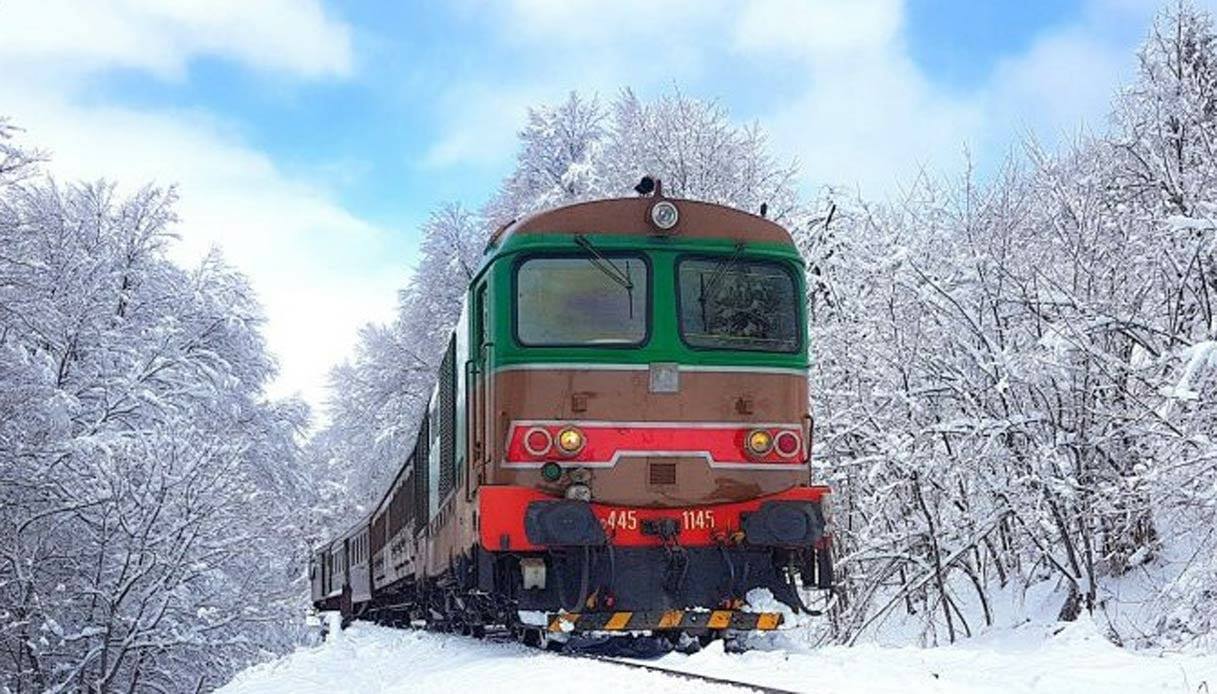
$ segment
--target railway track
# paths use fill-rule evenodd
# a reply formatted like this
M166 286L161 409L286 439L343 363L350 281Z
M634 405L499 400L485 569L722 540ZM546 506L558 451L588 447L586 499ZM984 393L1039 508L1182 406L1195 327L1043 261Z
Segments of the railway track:
M574 651L550 651L551 654L561 657L591 660L612 665L646 671L687 680L731 687L745 691L758 692L762 694L799 694L795 691L765 685L721 678L678 670L605 655ZM517 643L517 639L504 629L490 629L481 640L493 643Z
M555 656L588 660L644 671L687 680L730 687L745 691L757 692L761 694L801 694L796 691L754 683L716 677L663 667L606 655L576 651L549 650L542 646L541 651ZM448 636L474 640L484 643L503 644L518 644L519 640L510 630L500 627L490 627L480 636L448 632Z
M577 653L566 653L558 652L558 656L593 660L614 665L647 671L688 680L732 687L743 690L768 694L799 694L794 691L752 683L720 678L630 661L622 660L606 656Z

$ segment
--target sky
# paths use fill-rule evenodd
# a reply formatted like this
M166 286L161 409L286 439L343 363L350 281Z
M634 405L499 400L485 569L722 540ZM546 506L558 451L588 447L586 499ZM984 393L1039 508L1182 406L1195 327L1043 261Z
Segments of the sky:
M178 261L191 264L214 246L249 276L267 311L266 337L281 366L271 396L298 394L322 410L327 370L352 352L361 324L387 320L415 262L420 226L431 210L450 200L478 208L512 168L518 131L529 107L561 100L571 89L608 99L627 86L645 97L672 90L723 103L739 121L757 122L769 132L775 156L798 160L808 195L826 185L845 186L877 199L892 198L921 169L952 176L969 160L990 168L1031 137L1050 145L1085 129L1103 128L1112 94L1135 70L1135 51L1159 5L1149 0L756 0L593 1L589 0L450 0L0 0L0 113L24 129L24 141L51 153L50 171L60 180L108 178L131 190L148 182L179 187Z

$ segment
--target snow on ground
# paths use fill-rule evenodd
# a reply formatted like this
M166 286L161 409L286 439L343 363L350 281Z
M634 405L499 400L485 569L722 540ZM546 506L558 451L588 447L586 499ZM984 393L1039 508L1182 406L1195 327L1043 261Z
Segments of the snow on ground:
M1139 652L1121 649L1105 639L1090 619L1067 625L1032 625L995 631L950 647L831 646L814 649L785 639L780 649L727 655L717 643L695 655L669 654L651 664L712 676L819 694L849 694L864 692L1092 693L1198 692L1217 691L1217 656ZM739 690L581 659L568 658L507 643L481 642L458 636L396 630L360 623L343 632L338 639L247 670L219 691L225 694L298 694L355 692L373 694L423 694L431 692L482 692L493 694L551 691L588 692L735 692Z
M249 668L220 690L222 694L424 694L435 693L486 694L512 694L516 692L590 692L611 691L615 694L652 693L661 685L666 694L739 692L734 688L669 677L659 677L651 673L583 659L568 658L509 643L492 643L451 635L391 629L358 622L334 640L316 647L301 649L281 660Z
M714 645L693 656L670 654L654 663L660 666L795 690L821 693L892 692L1066 693L1189 692L1217 690L1217 656L1157 655L1120 649L1102 636L1092 620L1083 619L1073 624L1047 627L1028 624L1025 628L997 631L953 645L933 648L889 647L871 644L809 648L790 643L786 649L727 655Z

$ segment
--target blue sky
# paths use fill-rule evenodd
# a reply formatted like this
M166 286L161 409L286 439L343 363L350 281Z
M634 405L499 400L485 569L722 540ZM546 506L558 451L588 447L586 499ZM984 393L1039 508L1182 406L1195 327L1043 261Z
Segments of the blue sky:
M148 180L180 184L184 262L215 245L251 276L268 309L268 339L283 365L275 393L298 392L320 403L326 367L350 351L361 323L391 316L394 293L410 273L419 225L432 207L451 199L478 206L512 165L514 138L529 105L557 100L573 89L608 98L627 85L645 96L672 89L724 103L739 120L756 120L770 131L775 154L800 160L808 193L827 183L857 188L870 197L892 196L921 165L947 174L960 170L965 145L982 167L991 166L1030 132L1050 143L1086 124L1101 128L1111 91L1131 74L1134 50L1157 4L1132 0L1027 0L1020 2L860 0L765 0L749 3L692 0L595 2L546 0L415 2L292 0L160 0L47 0L0 6L0 108L56 156L51 168L61 177L109 177L133 186Z

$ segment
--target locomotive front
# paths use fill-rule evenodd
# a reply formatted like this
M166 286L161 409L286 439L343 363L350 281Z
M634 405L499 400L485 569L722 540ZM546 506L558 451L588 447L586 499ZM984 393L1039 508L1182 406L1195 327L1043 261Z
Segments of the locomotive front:
M809 463L812 431L807 388L808 354L803 263L786 230L769 220L725 207L657 196L586 203L553 210L513 224L495 237L482 284L473 288L469 364L470 488L475 490L482 576L493 576L495 593L507 593L522 615L552 632L775 628L781 616L739 610L750 590L765 589L792 608L801 605L797 584L827 588L831 582L826 487L811 483Z

